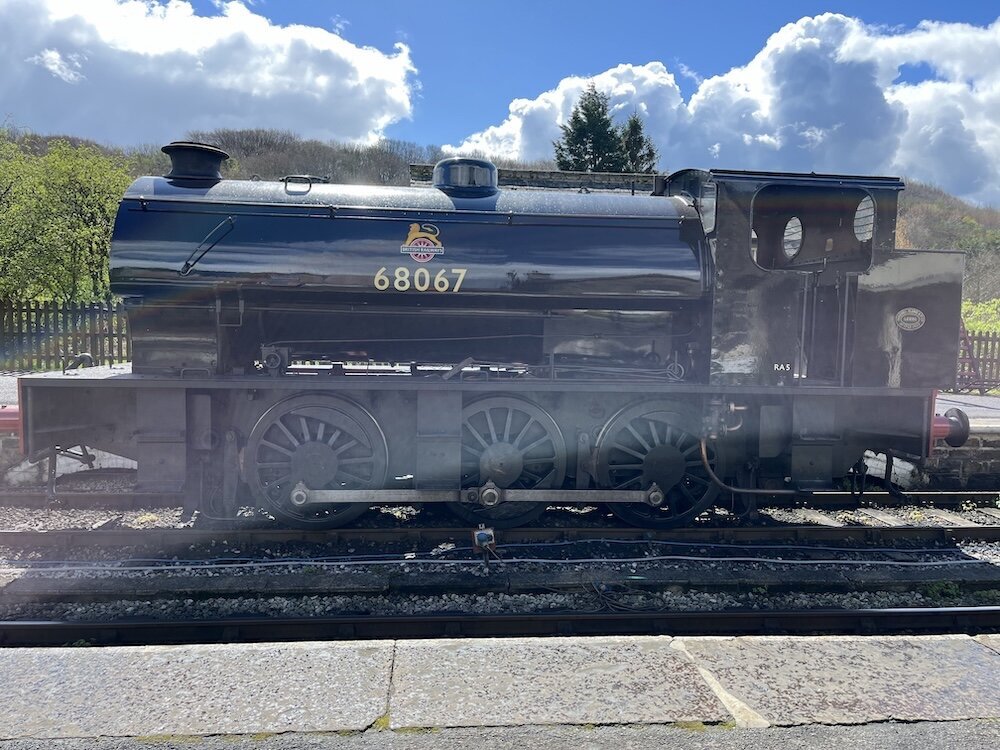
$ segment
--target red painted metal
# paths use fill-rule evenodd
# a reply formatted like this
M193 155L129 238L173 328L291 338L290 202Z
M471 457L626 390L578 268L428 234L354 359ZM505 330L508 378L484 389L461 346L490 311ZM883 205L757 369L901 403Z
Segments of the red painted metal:
M21 426L20 412L18 405L0 405L0 433L9 434L20 434Z
M952 422L945 416L937 415L933 417L932 428L932 439L935 441L947 439L952 431Z

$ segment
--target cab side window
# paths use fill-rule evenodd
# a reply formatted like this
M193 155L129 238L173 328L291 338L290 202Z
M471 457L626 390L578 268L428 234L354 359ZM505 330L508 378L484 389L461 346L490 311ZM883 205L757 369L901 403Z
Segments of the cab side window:
M806 186L773 185L762 188L754 197L752 211L751 253L756 264L765 270L818 271L833 266L845 271L864 272L873 264L872 239L877 218L875 204L871 196L863 190Z

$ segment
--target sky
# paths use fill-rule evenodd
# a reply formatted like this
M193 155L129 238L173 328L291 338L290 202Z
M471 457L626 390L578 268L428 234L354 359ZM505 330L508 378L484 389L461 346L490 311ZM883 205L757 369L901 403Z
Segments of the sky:
M710 3L634 0L627 3L506 0L502 2L439 0L0 0L0 116L9 124L42 133L65 133L123 146L180 139L189 131L232 126L289 129L305 137L365 143L385 137L526 160L552 158L552 143L588 83L609 95L616 121L639 113L661 154L660 170L706 167L903 175L930 182L976 202L1000 206L1000 6L987 2L844 2L716 0Z

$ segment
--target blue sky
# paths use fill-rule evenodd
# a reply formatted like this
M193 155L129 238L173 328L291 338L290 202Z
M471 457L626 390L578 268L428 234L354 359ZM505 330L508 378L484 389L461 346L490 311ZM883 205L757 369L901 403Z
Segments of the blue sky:
M704 78L746 63L778 28L804 17L833 11L888 27L913 27L924 19L986 25L1000 16L1000 5L988 2L932 2L925 0L898 2L815 2L786 0L689 2L634 0L618 3L588 0L573 2L507 0L503 2L384 0L255 0L254 8L277 23L327 27L343 23L343 34L353 42L388 51L397 41L410 45L421 88L414 101L413 120L396 123L386 130L388 136L425 144L456 143L470 133L503 119L511 99L535 96L566 76L595 74L624 62L640 64L659 59L672 69L682 64ZM679 75L680 90L688 97L696 88L694 80ZM193 4L204 13L216 12L214 0L198 0ZM609 8L619 9L610 17Z
M1000 205L1000 6L981 2L813 2L722 0L711 2L488 2L368 0L0 0L0 116L9 124L43 133L66 133L116 145L160 144L196 130L257 127L287 129L306 137L368 144L383 137L444 146L445 150L533 160L552 158L552 144L582 91L591 83L608 96L617 121L639 113L660 152L663 172L687 166L894 174L926 180L975 201Z

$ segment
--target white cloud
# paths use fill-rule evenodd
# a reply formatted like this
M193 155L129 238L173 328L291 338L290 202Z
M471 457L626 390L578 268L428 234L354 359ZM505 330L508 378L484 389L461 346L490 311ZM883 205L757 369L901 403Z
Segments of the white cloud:
M43 132L66 132L116 143L156 142L182 136L187 130L223 127L285 127L305 136L360 141L376 139L389 124L410 116L414 69L407 46L400 44L390 53L352 44L337 32L301 25L277 26L241 1L219 2L217 15L198 15L187 0L0 0L0 108L14 123Z
M952 23L925 22L909 32L875 27L842 15L826 14L792 23L775 32L751 61L726 73L699 81L696 92L685 102L672 75L662 63L618 66L590 78L570 77L535 98L514 100L505 122L472 135L450 150L473 150L528 159L551 158L552 145L581 91L591 81L610 97L620 120L634 109L646 118L646 129L661 151L663 166L672 169L688 166L839 172L892 173L935 183L954 193L985 202L1000 203L1000 186L994 177L1000 170L1000 20L986 27ZM919 81L908 80L914 70L930 71Z
M58 50L52 49L44 49L41 53L26 59L26 62L38 64L48 70L53 75L67 83L76 83L83 79L83 75L79 72L80 66L79 56L73 55L65 60Z

